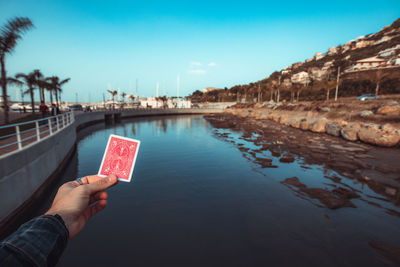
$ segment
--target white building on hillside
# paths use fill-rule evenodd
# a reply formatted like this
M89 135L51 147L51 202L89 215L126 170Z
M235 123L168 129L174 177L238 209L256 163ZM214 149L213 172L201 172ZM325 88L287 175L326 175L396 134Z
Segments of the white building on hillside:
M281 72L282 75L287 74L289 74L291 71L291 67L289 67L291 66L287 67L283 70Z
M218 88L212 87L206 87L208 88L204 88L203 91L202 89L203 93L207 93L213 91L218 90Z
M333 55L337 54L339 50L338 47L333 47L329 48L329 49L327 53L327 54L331 56L332 55Z
M305 84L310 82L310 78L308 73L304 71L297 73L292 76L291 78L291 82L294 83L298 83Z
M386 60L381 58L375 57L371 57L369 58L364 58L366 59L359 60L356 62L355 69L360 69L360 70L364 69L368 69L380 67L386 65Z
M400 54L400 44L399 44L395 46L381 51L378 53L379 58L380 57L389 57L393 56L397 54Z
M334 61L329 61L325 62L325 63L321 70L326 71L327 71L331 68L333 67Z
M318 53L315 53L314 58L315 60L319 60L325 57L325 55L320 52L316 52Z
M310 71L310 78L313 78L311 79L321 81L324 77L327 72L327 71L322 70L317 67L313 67L309 69Z

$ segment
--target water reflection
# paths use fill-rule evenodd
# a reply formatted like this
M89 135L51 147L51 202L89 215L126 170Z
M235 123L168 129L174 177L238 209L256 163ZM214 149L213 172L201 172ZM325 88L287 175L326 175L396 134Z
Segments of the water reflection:
M368 243L374 240L399 246L400 231L398 218L390 215L360 199L350 199L358 207L333 210L323 207L299 197L280 181L296 175L307 188L321 187L327 189L335 182L323 177L341 177L340 182L362 192L362 199L370 201L364 194L380 196L373 191L351 182L341 174L317 164L309 164L296 155L293 163L283 163L278 160L288 152L281 147L279 136L272 136L270 142L274 146L269 150L261 150L266 144L259 139L262 133L255 134L237 129L216 129L200 116L179 116L171 117L137 118L114 124L98 124L85 129L79 133L81 139L78 144L77 160L68 166L66 172L73 177L97 173L109 134L113 133L141 140L141 149L137 160L132 182L120 184L109 190L110 197L108 207L91 221L81 234L70 243L58 266L262 266L370 266L396 266L377 253ZM392 203L382 200L382 206L389 205L395 209ZM272 159L258 162L254 158Z
M281 167L291 171L277 170L267 170L266 173L277 172L281 174L287 173L288 177L281 177L284 179L300 173L315 173L322 172L323 179L314 179L304 178L304 182L309 186L322 188L343 186L355 192L363 191L368 198L383 199L391 201L395 206L400 206L400 194L395 181L390 182L391 173L396 179L400 170L396 170L394 166L390 168L386 167L388 157L400 157L400 152L396 149L381 149L367 145L348 142L330 136L316 135L276 124L272 124L268 127L255 127L239 122L233 127L221 127L221 122L210 117L211 122L217 129L215 134L226 141L237 145L245 158L258 164L263 168L276 168ZM364 174L372 172L387 179L372 180ZM253 133L255 131L263 132L261 134ZM333 184L324 180L329 179ZM227 125L223 121L222 126ZM386 157L382 157L385 153Z

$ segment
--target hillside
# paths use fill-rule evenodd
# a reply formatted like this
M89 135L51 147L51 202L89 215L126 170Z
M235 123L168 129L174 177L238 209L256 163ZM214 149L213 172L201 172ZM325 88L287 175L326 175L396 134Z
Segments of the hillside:
M192 94L192 100L199 101L236 101L247 102L273 100L277 101L284 100L288 101L303 100L322 100L334 97L339 70L340 69L338 97L361 95L365 93L390 94L400 93L400 19L397 20L377 33L361 36L342 45L330 48L324 53L317 52L313 58L308 59L304 62L296 62L284 69L274 72L266 78L255 82L243 85L236 85L230 88L205 92L197 91Z

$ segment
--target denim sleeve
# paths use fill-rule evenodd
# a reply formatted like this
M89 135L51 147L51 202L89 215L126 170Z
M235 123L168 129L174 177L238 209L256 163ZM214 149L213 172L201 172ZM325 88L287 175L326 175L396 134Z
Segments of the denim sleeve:
M58 261L67 244L69 233L62 220L50 215L43 215L29 221L21 226L18 230L9 236L0 243L0 266L54 266Z

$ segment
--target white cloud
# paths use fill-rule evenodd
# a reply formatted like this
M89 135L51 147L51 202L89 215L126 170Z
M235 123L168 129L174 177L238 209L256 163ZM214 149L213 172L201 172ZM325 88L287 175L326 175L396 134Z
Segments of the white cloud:
M209 65L207 66L211 67L215 67L217 64L215 62L211 62L207 64Z
M202 63L201 62L193 61L189 63L191 64L189 65L194 66L202 66Z
M190 69L192 70L188 70L187 73L197 75L202 75L206 74L206 71L202 69Z

